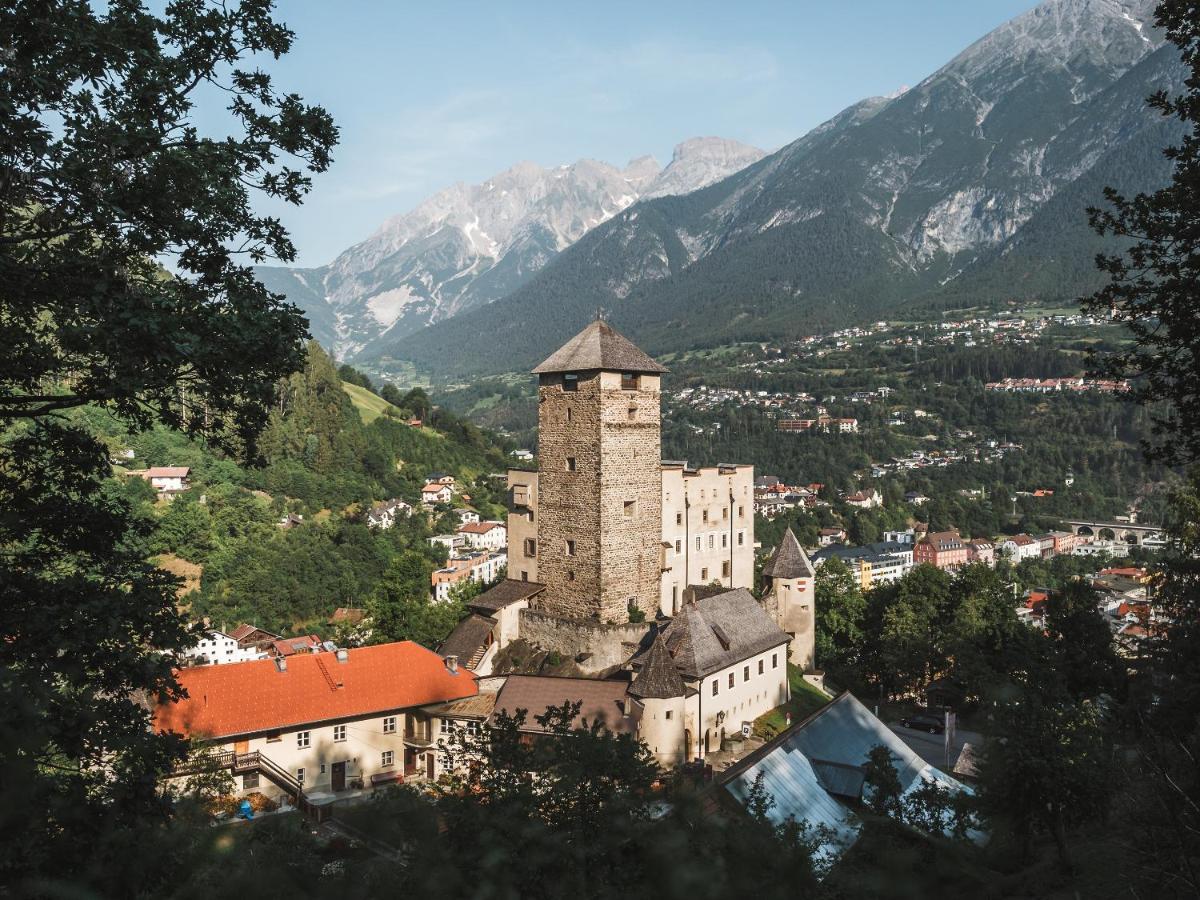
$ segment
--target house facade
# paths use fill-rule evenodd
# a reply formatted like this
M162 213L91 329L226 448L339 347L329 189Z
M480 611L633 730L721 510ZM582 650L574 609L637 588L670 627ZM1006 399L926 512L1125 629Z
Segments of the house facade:
M161 732L174 732L254 762L236 778L235 791L240 795L256 790L273 797L291 795L296 785L309 796L406 779L437 778L436 739L441 724L421 707L471 697L479 693L474 674L409 641L285 658L182 669L176 674L189 697L154 709L154 727Z
M927 534L915 543L913 550L913 565L930 564L940 569L953 570L968 564L969 558L968 545L957 531L945 531Z
M492 550L499 550L505 548L507 544L507 528L503 523L489 521L485 522L476 521L466 523L460 526L457 533L467 545L475 549Z
M237 639L221 631L214 630L208 632L195 646L183 652L182 656L195 665L216 665L234 663L266 658L268 654L266 650L253 646L242 647Z

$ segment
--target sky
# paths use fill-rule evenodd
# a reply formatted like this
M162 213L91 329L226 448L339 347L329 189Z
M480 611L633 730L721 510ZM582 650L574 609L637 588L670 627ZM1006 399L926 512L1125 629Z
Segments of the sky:
M675 145L688 137L716 135L774 151L859 100L916 84L991 29L1035 5L1031 0L795 0L775 2L495 2L324 0L281 0L277 14L297 35L291 54L268 66L279 88L329 109L342 133L331 170L316 177L313 191L301 208L260 203L259 209L280 216L299 250L295 265L319 266L370 234L388 217L408 211L424 198L458 181L478 183L524 159L551 167L589 157L619 165L649 153L665 166Z

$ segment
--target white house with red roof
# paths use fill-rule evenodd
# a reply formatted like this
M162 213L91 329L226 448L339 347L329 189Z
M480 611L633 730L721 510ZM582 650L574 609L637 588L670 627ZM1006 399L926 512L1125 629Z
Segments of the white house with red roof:
M504 524L492 521L468 522L460 526L457 532L471 548L495 551L507 547L507 529Z
M453 496L453 491L450 485L434 482L425 485L421 491L421 504L428 506L433 506L442 503L449 503Z
M159 494L176 494L188 490L190 468L179 466L158 466L149 468L138 474L150 483Z
M414 643L407 641L350 649L215 666L187 668L177 672L178 681L187 693L186 699L155 707L153 724L158 731L172 732L213 745L236 776L236 793L260 791L269 796L304 796L311 803L354 787L415 779L434 779L439 774L436 747L440 723L420 708L478 695L477 678L452 656L444 658Z

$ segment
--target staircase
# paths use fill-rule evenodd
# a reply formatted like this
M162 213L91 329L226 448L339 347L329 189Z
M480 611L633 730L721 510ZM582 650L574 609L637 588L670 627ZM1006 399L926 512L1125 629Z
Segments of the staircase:
M258 751L239 753L232 751L220 751L202 755L174 770L171 777L192 775L219 769L228 769L234 775L257 773L266 777L289 796L298 810L305 816L321 821L325 814L325 808L312 804L304 795L303 785L293 776L267 756Z

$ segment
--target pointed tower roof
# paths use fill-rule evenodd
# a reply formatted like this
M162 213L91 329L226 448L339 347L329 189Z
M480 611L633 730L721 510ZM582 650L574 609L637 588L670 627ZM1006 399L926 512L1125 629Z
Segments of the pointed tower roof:
M597 318L531 372L538 374L598 370L645 373L662 373L668 371L603 320Z
M763 575L768 577L785 579L814 577L815 573L810 561L790 528L786 532L775 553L764 568Z
M649 650L643 658L640 673L627 690L630 695L643 699L666 699L684 696L686 692L685 684L680 676L663 640L661 632L657 632Z

